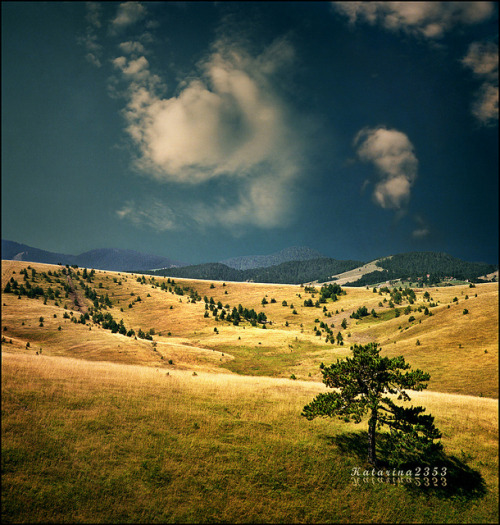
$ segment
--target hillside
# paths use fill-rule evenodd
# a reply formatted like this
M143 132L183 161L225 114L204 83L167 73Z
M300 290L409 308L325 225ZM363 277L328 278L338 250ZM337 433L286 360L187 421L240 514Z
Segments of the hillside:
M369 274L373 274L374 272L378 272L380 276L380 280L382 280L382 269L378 267L376 261L371 262L337 274L333 274L326 279L325 280L326 283L336 283L340 285L344 285L348 283L355 283L359 281L364 275ZM319 282L316 280L311 282L311 284L316 284Z
M76 256L57 253L43 250L26 245L11 241L2 239L1 250L2 256L2 260L16 260L25 261L23 260L52 264L57 264L61 263L66 264L76 264Z
M466 262L444 253L430 252L411 252L382 258L374 262L376 268L371 272L365 273L358 279L347 284L354 286L364 286L392 280L407 280L413 282L420 281L425 284L437 284L445 280L465 281L478 282L480 278L498 270L498 266L485 263Z
M497 363L498 349L498 285L493 283L416 290L413 304L408 303L408 297L388 290L375 292L361 288L345 288L347 293L334 302L319 303L319 285L314 289L293 285L200 281L154 276L95 271L94 275L84 270L3 260L2 274L4 338L13 340L11 348L24 351L27 341L34 348L41 346L49 354L161 366L172 360L175 367L221 369L247 374L319 379L319 363L347 355L349 344L380 341L388 353L407 351L412 365L432 371L431 388L437 391L497 397L498 383ZM245 311L265 314L265 319L252 326L251 318L245 319ZM350 317L362 306L376 313L356 320ZM237 309L240 323L227 320ZM337 337L340 331L345 344L339 345ZM44 316L44 327L39 327L38 318ZM344 318L348 324L345 329L340 326ZM446 355L445 366L439 355ZM423 296L430 291L430 299ZM126 336L132 329L134 336ZM311 306L304 306L311 299Z
M273 266L243 270L236 270L220 263L213 263L160 270L148 273L155 275L195 279L224 280L236 282L244 282L248 281L264 283L291 284L299 284L317 280L326 280L330 275L358 267L362 263L358 261L343 261L327 258L319 258L300 261L289 261Z
M421 392L411 395L415 402L429 408L444 436L446 455L437 465L438 479L423 476L409 484L394 475L382 484L375 478L351 475L355 468L364 468L364 425L347 424L335 419L309 422L299 416L303 406L325 387L315 382L196 371L139 366L10 352L2 355L2 519L6 522L52 523L56 522L85 523L123 522L144 523L257 523L263 520L273 523L422 523L459 523L498 523L498 402L492 399Z
M498 523L498 283L414 289L414 298L408 291L343 287L344 293L320 303L320 287L193 280L66 267L19 261L2 261L2 519L7 522L255 522L265 515L270 522L378 522L433 523ZM432 373L428 391L411 393L412 402L425 406L443 433L444 454L439 460L439 484L405 484L392 477L382 484L353 478L353 470L366 467L366 422L357 425L333 419L310 422L299 416L303 406L324 389L319 367L350 355L349 344L380 341L385 356L403 355L411 366ZM365 307L369 315L357 315Z
M492 280L496 280L495 274L498 270L498 266L485 263L474 263L463 261L445 254L432 252L413 252L385 257L365 264L360 261L319 258L286 262L276 265L244 270L239 270L220 263L211 263L147 272L152 274L172 277L198 279L227 280L238 282L251 281L255 282L291 284L335 282L351 286L367 286L392 281L408 281L422 285L453 284L467 281L478 282L489 279L485 275L493 275Z
M285 262L296 261L301 261L313 259L323 258L323 255L319 252L306 247L290 247L270 255L260 255L236 257L224 260L219 262L237 270L244 270L274 266L278 265Z

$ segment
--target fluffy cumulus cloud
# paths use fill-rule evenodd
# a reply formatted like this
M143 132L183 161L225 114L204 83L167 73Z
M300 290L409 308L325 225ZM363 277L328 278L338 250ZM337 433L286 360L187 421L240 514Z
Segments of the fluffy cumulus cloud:
M498 119L498 102L499 98L498 85L498 44L490 42L473 42L469 47L468 52L462 60L462 64L467 68L471 70L476 77L482 80L482 84L477 92L472 108L472 112L479 122L485 125L489 125L497 123Z
M408 33L433 39L442 37L446 32L459 25L475 24L484 21L492 15L494 8L493 2L430 2L426 1L418 2L396 2L386 1L363 2L353 1L355 2L332 2L334 9L347 17L351 23L366 22L372 25L378 24L389 30L396 31L403 31Z
M375 184L373 195L375 203L384 208L388 209L401 210L406 206L410 198L411 188L417 177L418 167L418 161L415 155L413 146L406 134L400 131L381 126L374 128L364 128L355 136L354 143L358 157L364 162L372 163L376 168L378 179Z
M266 228L279 226L287 222L291 201L291 186L298 172L298 155L299 143L292 138L293 127L285 105L273 87L273 77L293 59L293 50L285 40L277 41L260 55L251 57L243 47L221 40L214 46L214 50L199 66L198 73L185 81L176 95L171 97L161 96L160 79L151 73L148 61L144 56L120 56L112 61L126 83L127 104L124 113L127 124L126 130L137 150L136 167L159 182L175 183L203 191L210 182L223 182L230 185L234 198L230 201L221 198L209 205L205 202L193 207L193 220L201 223L209 216L212 223L230 226L250 224ZM122 51L136 51L140 48L129 42L121 46Z

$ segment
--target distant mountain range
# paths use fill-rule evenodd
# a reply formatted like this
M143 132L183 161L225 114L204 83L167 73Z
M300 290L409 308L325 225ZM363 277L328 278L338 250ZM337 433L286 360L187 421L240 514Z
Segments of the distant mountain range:
M76 265L82 267L114 271L141 271L182 267L189 264L161 256L147 255L133 250L111 249L96 249L77 255L73 255L50 252L8 240L2 240L2 259L9 260L19 260L52 264ZM274 266L288 261L303 261L323 257L320 252L304 247L291 247L270 255L256 255L237 257L225 260L220 262L231 269L240 270L247 270Z
M145 254L132 250L110 249L96 249L77 255L60 254L39 249L7 240L2 240L1 255L4 260L17 260L52 264L75 265L82 267L113 271L142 271L160 268L168 268L185 265L185 264L165 257Z
M430 284L434 284L445 278L474 281L481 277L498 271L498 266L485 263L466 262L444 253L430 252L414 252L389 256L373 261L368 265L361 261L351 260L339 260L323 257L319 252L303 247L292 247L270 255L262 255L237 257L220 262L190 265L161 256L143 254L134 250L106 249L93 250L77 255L70 255L51 252L6 240L2 240L2 259L69 265L103 270L137 272L174 277L213 280L240 281L250 281L268 283L297 284L315 282L320 283L339 279L342 284L354 286L367 286L386 281L399 279L422 280Z

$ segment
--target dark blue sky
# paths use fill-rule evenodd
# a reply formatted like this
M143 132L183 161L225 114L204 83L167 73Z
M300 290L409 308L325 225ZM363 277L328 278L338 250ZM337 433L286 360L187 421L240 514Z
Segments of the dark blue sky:
M194 263L214 261L236 256L272 253L289 246L307 245L332 258L370 261L381 256L410 251L443 251L470 261L498 262L498 3L486 2L221 2L84 3L2 2L2 238L57 252L77 254L95 248L127 248Z

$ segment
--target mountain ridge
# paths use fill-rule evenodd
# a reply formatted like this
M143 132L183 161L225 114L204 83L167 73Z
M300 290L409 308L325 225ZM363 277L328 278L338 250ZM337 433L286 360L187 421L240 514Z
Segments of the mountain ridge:
M220 263L237 270L246 270L273 266L290 261L300 261L320 258L324 258L323 254L316 250L301 246L293 246L269 255L255 255L235 257L220 261Z
M134 250L129 250L113 248L94 249L78 255L64 254L51 252L15 242L2 239L2 259L27 261L54 264L74 265L102 270L115 271L142 271L160 268L182 266L186 264L166 257L141 253Z
M136 251L112 248L91 250L78 255L72 255L50 252L12 241L2 240L2 259L27 261L54 264L62 264L113 271L138 272L175 277L211 280L246 281L269 283L294 284L320 283L335 281L339 284L351 286L367 286L391 280L408 279L436 282L443 278L451 278L474 281L488 274L498 274L498 265L467 262L441 252L411 252L381 257L368 263L354 260L338 260L321 256L315 257L319 252L306 247L290 247L266 256L246 256L227 259L223 262L216 262L191 265L162 256L141 253ZM277 261L283 261L276 264L271 264Z

